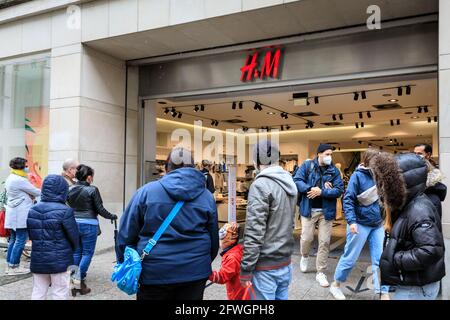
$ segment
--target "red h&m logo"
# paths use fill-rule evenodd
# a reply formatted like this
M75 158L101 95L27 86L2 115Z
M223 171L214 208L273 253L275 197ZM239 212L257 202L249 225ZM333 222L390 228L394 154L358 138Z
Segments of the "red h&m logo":
M247 81L253 80L258 78L263 79L266 77L278 78L279 72L279 66L281 53L281 49L276 49L272 55L272 51L267 51L264 57L263 64L260 72L258 69L258 54L257 52L247 57L246 62L244 66L240 68L241 72L241 76L240 80L244 82Z

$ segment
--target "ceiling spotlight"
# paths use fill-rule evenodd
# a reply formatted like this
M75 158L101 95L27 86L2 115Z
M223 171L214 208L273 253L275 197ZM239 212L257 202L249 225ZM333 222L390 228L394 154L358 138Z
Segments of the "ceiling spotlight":
M343 120L343 115L341 113L339 116L340 121L341 120Z
M428 117L428 123L431 123L432 120L431 117Z
M198 105L195 105L194 110L194 112L198 112L199 110L199 109Z
M406 86L406 95L410 95L411 93L411 87L410 86Z
M335 114L333 114L332 117L333 121L336 121L337 119Z
M398 124L396 125L400 125L400 119L397 119L396 123Z
M362 99L366 99L366 92L364 91L362 91L361 94Z
M284 127L285 126L281 125L281 131L284 131Z
M200 108L201 111L205 111L205 106L203 103Z
M182 118L182 113L180 111L178 114L178 118Z
M170 108L165 108L164 113L164 114L168 114L170 112L169 109Z
M243 109L243 103L241 100L239 103L239 109Z
M392 102L397 102L400 100L396 99L390 99L387 101Z
M249 128L244 126L243 128L242 126L242 130L245 132L246 132L250 129Z
M369 110L367 113L367 117L370 118L371 118L371 114Z
M363 113L361 112L359 112L359 118L362 119L363 117Z
M233 102L232 105L232 109L235 110L236 108L236 102Z
M355 126L358 130L359 126L359 123L357 122L355 122Z
M175 118L177 116L177 112L173 111L171 113L173 118Z
M403 88L402 87L398 87L398 93L397 91L398 96L402 96L403 92Z
M370 143L369 142L368 147L372 147L372 143Z
M394 121L392 120L390 120L390 125L393 126L394 126Z
M402 143L401 141L400 146L402 146L403 148L404 144L403 141Z
M426 106L423 107L425 113L428 113L428 107Z
M315 104L318 104L319 102L319 97L317 96L313 98L315 99L314 100Z
M394 142L397 143L399 141L396 139L394 139Z
M390 139L390 143L393 143L393 141L394 140Z
M360 140L357 142L360 144L362 144L362 141Z
M359 97L359 93L358 92L354 92L354 101L357 101Z
M364 122L361 122L361 127L364 128Z
M422 113L422 107L419 106L418 109L418 113Z
M286 125L285 129L286 127L286 130L289 130L291 127L288 125Z
M434 116L434 122L438 122L438 117L436 116Z

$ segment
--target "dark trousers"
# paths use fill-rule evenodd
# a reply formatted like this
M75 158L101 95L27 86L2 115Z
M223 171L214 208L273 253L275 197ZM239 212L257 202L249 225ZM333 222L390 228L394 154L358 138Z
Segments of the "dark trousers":
M197 280L197 281L181 283L162 285L140 285L137 295L137 300L203 300L203 296L207 279Z

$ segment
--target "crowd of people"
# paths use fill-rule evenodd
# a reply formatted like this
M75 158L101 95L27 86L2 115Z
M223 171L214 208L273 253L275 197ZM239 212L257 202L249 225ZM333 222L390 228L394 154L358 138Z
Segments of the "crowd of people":
M300 272L309 272L311 249L317 227L318 231L318 247L315 267L317 284L328 288L335 299L342 300L346 298L341 288L355 266L364 247L368 243L371 259L374 291L383 299L390 299L389 291L396 291L391 298L431 300L438 296L441 279L445 276L444 249L441 221L441 202L445 199L446 191L441 172L431 158L431 146L424 144L417 145L412 153L394 155L371 147L362 154L361 163L345 184L339 171L333 163L333 146L320 143L315 158L304 162L292 176L279 165L279 146L269 140L256 143L253 152L253 160L257 173L248 195L245 229L241 240L239 224L231 221L218 229L218 216L209 173L209 162L203 161L201 170L196 169L191 152L183 148L173 148L166 161L166 175L141 187L133 196L121 217L116 247L119 263L123 261L126 247L130 247L141 253L176 204L182 202L179 212L148 255L143 254L142 268L137 295L137 300L202 300L207 280L226 286L228 300L287 300L293 272L291 257L294 251L294 222L297 206L301 217ZM51 285L54 299L66 299L70 292L70 283L74 284L72 296L90 294L86 280L100 231L98 217L114 220L118 217L105 209L98 188L93 185L94 169L70 159L63 163L63 174L46 176L41 189L34 187L27 179L27 160L15 157L10 163L11 173L6 182L7 200L5 228L11 230L6 261L8 276L33 272L33 299L45 299ZM337 209L337 201L341 196L347 227L345 247L336 267L331 285L327 277L330 242ZM30 270L20 266L20 257L28 237L32 242ZM220 251L221 268L213 271L211 265ZM71 266L78 266L75 272L67 272Z

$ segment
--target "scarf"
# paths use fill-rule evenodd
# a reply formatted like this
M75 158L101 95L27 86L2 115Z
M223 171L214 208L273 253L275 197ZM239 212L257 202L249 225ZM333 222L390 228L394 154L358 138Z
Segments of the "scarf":
M23 170L16 169L12 169L11 172L11 174L13 174L26 178L28 178L28 174L22 169Z

